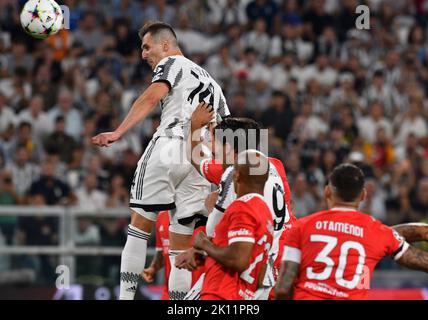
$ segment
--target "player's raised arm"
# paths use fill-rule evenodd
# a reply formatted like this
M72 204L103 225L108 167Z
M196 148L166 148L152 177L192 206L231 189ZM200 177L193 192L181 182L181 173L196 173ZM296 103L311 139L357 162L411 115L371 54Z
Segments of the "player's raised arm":
M392 228L404 237L408 242L427 241L428 241L428 224L424 223L404 223L406 224L401 224L393 226L392 227Z
M406 251L399 258L395 258L397 262L401 265L409 268L418 270L423 271L428 273L428 252L426 252L415 247L410 245Z
M169 88L167 84L163 82L155 82L148 87L143 94L139 96L132 106L128 114L119 126L115 131L102 133L92 138L92 143L99 146L108 146L119 139L130 129L138 123L146 118L153 110L162 98L169 92Z
M277 280L277 284L275 288L275 299L280 300L288 300L292 299L293 293L293 284L296 277L298 273L300 264L296 262L292 261L283 261L281 265L280 273Z
M197 171L201 173L200 170L200 166L203 159L209 158L202 151L201 129L213 120L214 116L214 108L210 105L202 101L196 108L192 114L191 119L191 131L189 136L190 138L190 161Z

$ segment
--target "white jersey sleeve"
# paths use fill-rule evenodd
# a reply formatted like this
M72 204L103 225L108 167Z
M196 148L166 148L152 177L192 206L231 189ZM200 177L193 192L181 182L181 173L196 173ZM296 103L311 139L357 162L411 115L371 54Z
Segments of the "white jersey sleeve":
M221 178L219 189L219 193L217 201L215 205L215 209L220 210L218 211L224 212L227 208L236 198L236 194L234 189L233 178L233 166L229 166L224 172Z
M190 121L192 113L199 103L203 101L210 104L214 107L215 117L216 121L219 122L230 114L224 95L221 88L215 80L211 77L207 71L190 60L181 55L174 55L162 59L155 68L152 80L152 83L159 82L163 82L167 84L170 89L167 95L160 101L159 106L162 111L160 124L154 136L180 137L186 139L190 129Z
M168 57L168 58L161 60L159 64L156 66L152 80L152 83L159 82L165 82L169 86L170 90L176 88L177 86L183 78L183 66L176 58L172 57Z

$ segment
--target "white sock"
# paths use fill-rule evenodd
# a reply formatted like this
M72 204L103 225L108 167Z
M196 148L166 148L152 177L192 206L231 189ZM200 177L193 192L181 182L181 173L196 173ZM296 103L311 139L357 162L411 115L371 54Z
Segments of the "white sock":
M175 256L179 255L179 254L184 251L180 250L169 250L169 256L171 264L171 268L168 285L169 290L169 294L170 300L184 300L184 298L191 288L192 277L192 273L185 269L179 269L175 267Z
M128 229L128 234L126 243L122 252L121 260L120 281L120 291L119 300L133 300L136 292L141 272L144 270L147 250L147 242L151 235L129 224Z

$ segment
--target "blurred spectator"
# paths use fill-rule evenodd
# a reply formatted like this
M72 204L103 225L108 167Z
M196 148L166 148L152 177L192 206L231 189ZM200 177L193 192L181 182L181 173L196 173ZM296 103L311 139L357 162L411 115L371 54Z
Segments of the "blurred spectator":
M73 106L73 98L70 91L64 88L59 91L57 99L57 105L53 109L49 111L48 115L51 123L51 128L54 128L56 120L59 115L63 116L65 120L65 132L69 135L75 139L78 139L82 131L82 116L78 109Z
M297 57L298 61L307 62L310 60L313 54L314 47L313 43L309 42L302 38L301 33L301 27L295 23L287 22L281 26L281 33L273 36L270 43L269 52L269 57L274 63L280 60L283 54L290 53Z
M201 32L197 30L191 29L189 25L189 18L187 13L184 13L179 16L178 21L177 29L174 30L177 36L180 47L184 50L185 54L190 55L199 54L203 54L207 53L210 49L211 41L207 40L207 35L205 35Z
M410 199L410 208L409 217L410 221L420 221L428 219L428 178L423 178L417 183L416 190L411 194Z
M382 191L378 186L378 183L373 179L366 179L365 187L366 191L366 197L364 201L360 204L360 210L367 213L372 215L376 219L378 219L384 222L386 221L386 217L385 196Z
M236 62L230 55L229 44L224 44L219 50L218 54L210 56L207 60L206 64L206 68L209 73L219 84L224 87L228 87L233 76L233 69Z
M303 16L304 23L308 25L307 28L316 36L320 36L325 27L329 26L334 24L334 19L331 15L324 11L325 0L309 0L306 11Z
M95 225L90 218L84 217L80 217L78 220L75 232L74 242L76 243L76 246L98 246L101 241L100 231L98 225ZM81 279L86 276L95 275L99 275L101 266L101 257L86 255L79 255L76 259L76 275Z
M287 86L292 78L297 78L301 69L296 63L295 55L289 51L285 51L281 56L279 63L276 64L272 67L271 80L270 86L271 84L272 89L277 90L286 90Z
M31 97L32 92L32 88L31 84L28 80L28 71L22 67L17 67L12 77L7 77L0 80L0 94L4 96L8 101L9 106L13 109L15 113L19 112L27 106L28 101Z
M98 180L97 185L101 190L105 191L108 189L109 183L110 173L106 170L103 168L103 164L102 159L99 154L94 154L92 155L91 155L87 162L85 166L85 172L87 172L95 174Z
M32 183L29 192L29 199L35 196L41 196L47 205L70 205L76 203L76 197L68 185L63 182L55 177L55 165L51 161L42 163L41 171L41 175L39 179Z
M90 11L83 13L79 22L79 26L74 34L73 41L81 43L85 49L86 53L93 53L101 44L103 40L104 36L101 30L99 21L95 13Z
M253 29L249 31L242 36L242 46L245 48L252 48L257 54L259 60L264 61L267 57L268 51L269 49L270 39L266 31L266 23L264 19L258 18L254 23Z
M72 159L73 152L76 147L76 143L74 139L69 135L65 133L65 119L62 115L58 115L55 121L55 126L54 130L46 139L44 144L46 150L52 150L53 148L57 149L60 156L60 159L62 162L69 163Z
M99 227L92 222L90 218L79 218L76 228L75 241L76 245L81 246L98 246L101 240Z
M377 131L377 135L376 139L374 143L366 143L364 146L364 150L366 157L373 166L374 168L382 170L386 169L388 165L392 164L394 159L394 149L390 140L387 136L384 128L380 127Z
M10 124L15 125L17 121L16 116L14 112L11 108L6 105L6 100L4 96L0 93L0 134L1 134L8 128Z
M386 119L383 115L383 107L381 103L374 101L370 106L369 112L370 112L368 116L361 118L358 122L358 127L361 137L365 140L370 143L374 143L375 142L378 130L381 128L385 130L385 134L387 138L392 138L392 123Z
M76 190L77 201L76 205L81 209L86 210L89 212L97 212L101 210L106 207L107 195L103 192L97 189L98 185L97 177L95 173L87 172L85 175L83 185Z
M58 233L59 229L58 224L58 219L55 217L49 217L37 215L37 211L35 211L35 216L28 216L19 217L19 231L17 235L17 240L19 245L28 246L43 246L58 245ZM35 268L40 278L39 281L50 283L56 279L55 268L54 256L40 255L41 256L27 257L20 257L28 268L28 264ZM36 207L46 205L44 194L34 194L29 199L29 204ZM38 208L35 210L42 210Z
M404 143L406 138L410 134L416 135L414 137L420 138L424 137L428 135L426 119L421 116L421 107L420 102L416 101L411 101L409 104L408 111L403 115L399 115L395 118L394 122L397 129L397 134L395 140L395 144L399 145Z
M7 171L0 171L0 205L13 205L18 204L19 198L14 188L13 183L12 173ZM17 216L9 215L4 216L0 216L0 230L5 239L7 245L11 245L13 241L18 220Z
M168 4L166 0L156 0L151 2L153 3L148 7L146 12L145 14L147 19L153 21L162 21L169 24L174 24L176 16L176 11L173 7Z
M209 3L211 11L211 22L216 25L220 26L222 28L226 28L230 26L235 24L240 25L245 25L247 22L247 17L244 6L242 5L243 1L237 0L210 0Z
M293 205L293 212L296 217L300 218L317 211L317 204L316 199L313 194L307 191L308 187L306 179L306 174L301 173L296 176L294 182L292 191L292 195L291 197Z
M395 114L396 110L399 106L399 95L396 89L388 84L385 80L385 76L383 70L378 70L374 73L371 85L367 89L364 94L364 97L366 105L370 104L374 101L379 101L383 105L384 109L386 115L390 116Z
M258 18L262 18L265 22L267 26L267 30L272 33L274 18L277 12L277 7L276 3L272 0L254 0L249 2L246 8L247 18L248 16L249 21L254 21L258 19Z
M16 194L19 198L19 202L22 203L23 200L31 185L39 176L39 167L30 161L28 151L24 145L21 145L16 149L15 160L8 168L12 175L13 186L16 192Z
M27 108L20 112L18 116L18 122L27 122L32 124L33 132L34 136L40 141L44 139L45 136L54 129L50 127L51 123L47 115L44 111L44 103L42 95L33 95Z
M326 134L328 130L328 126L323 119L313 112L312 104L310 102L306 102L302 104L302 109L301 113L305 120L304 127L304 132L307 139L322 139Z
M11 143L11 149L10 151L12 155L16 154L17 150L20 146L24 146L27 150L31 161L39 163L43 157L43 152L44 154L42 143L33 135L32 131L32 127L31 123L25 121L20 123L18 127L17 132L15 139Z
M263 112L260 118L264 126L273 128L276 136L285 140L286 140L291 128L295 114L287 100L287 97L281 92L277 91L273 93L270 104L268 109Z
M129 191L125 187L125 182L123 177L119 173L112 176L109 189L107 193L108 197L106 203L106 207L112 208L125 207L129 205Z

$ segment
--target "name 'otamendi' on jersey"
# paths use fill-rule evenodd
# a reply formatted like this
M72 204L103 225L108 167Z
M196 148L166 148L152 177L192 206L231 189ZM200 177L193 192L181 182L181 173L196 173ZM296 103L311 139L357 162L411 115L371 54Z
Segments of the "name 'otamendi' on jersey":
M196 107L200 102L205 101L214 107L217 121L230 114L226 101L221 88L208 72L198 65L185 57L180 55L174 55L162 59L155 68L152 83L157 82L165 82L170 88L169 93L161 100L160 105L162 111L160 124L154 136L181 137L186 138L190 127L190 119L193 112Z

